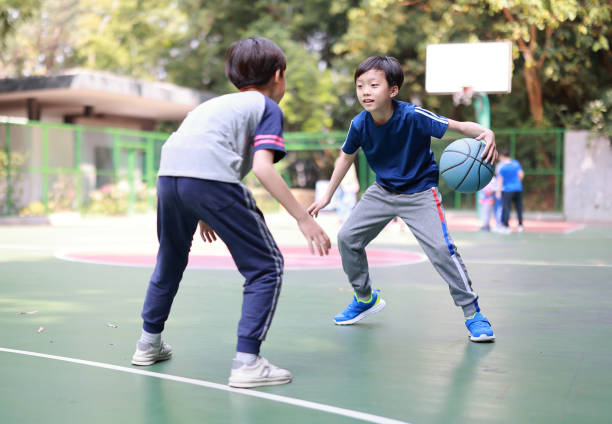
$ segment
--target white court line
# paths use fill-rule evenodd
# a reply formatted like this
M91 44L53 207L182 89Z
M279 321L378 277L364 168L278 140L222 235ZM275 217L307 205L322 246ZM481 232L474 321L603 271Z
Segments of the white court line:
M102 252L98 249L76 249L59 249L52 252L55 258L71 262L122 267L139 268L154 268L156 263L132 263L107 261L94 259L88 259L69 256L75 253L85 253L89 252L101 254L110 252L111 250ZM404 266L425 262L429 259L425 254L417 252L409 251L409 253L416 257L408 262L397 261L393 263L379 264L370 264L370 268L378 268ZM287 265L287 258L285 261L285 269L294 271L305 270L324 270L341 268L341 263L321 266L299 266ZM210 270L236 270L235 266L223 266L195 265L189 264L187 269ZM193 253L194 257L202 256L205 257L231 257L228 255L218 255L203 253ZM390 249L379 249L389 253L398 252L403 253L406 251ZM122 252L118 247L116 253L129 255L134 252ZM144 252L155 258L156 252Z
M252 390L232 388L222 384L189 378L154 372L138 369L91 361L73 358L20 350L5 348L0 347L0 352L10 353L35 357L55 360L111 370L146 376L200 386L247 396L255 397L296 406L348 417L377 424L411 424L406 422L362 412L342 408L324 404Z
M581 224L583 225L579 225L574 228L567 230L565 230L564 234L570 234L586 228L586 224Z
M0 245L0 249L14 250L33 251L53 251L56 249L53 247L29 246L4 245L3 245Z
M593 264L579 263L565 263L542 261L532 261L510 260L468 260L464 261L468 264L474 263L477 264L502 265L511 265L534 266L547 266L570 267L583 267L606 268L611 268L612 264L602 263Z

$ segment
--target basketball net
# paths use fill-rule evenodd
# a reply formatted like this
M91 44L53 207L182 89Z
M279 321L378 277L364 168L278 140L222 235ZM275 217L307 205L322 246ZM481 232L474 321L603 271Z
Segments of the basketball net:
M464 86L460 91L453 93L453 102L456 107L461 104L466 105L470 105L472 101L472 97L474 93L472 86Z

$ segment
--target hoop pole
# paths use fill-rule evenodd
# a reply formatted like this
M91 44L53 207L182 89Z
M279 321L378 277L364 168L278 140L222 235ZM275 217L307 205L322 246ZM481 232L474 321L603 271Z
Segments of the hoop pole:
M490 109L490 105L487 93L476 92L478 93L474 93L474 107L476 114L476 119L478 123L484 127L489 129L491 128ZM479 197L480 193L475 194L475 207L478 218L481 219L482 210L480 206Z
M487 94L478 92L479 93L474 93L474 110L475 108L477 122L484 127L489 129L491 128L490 107L489 99Z

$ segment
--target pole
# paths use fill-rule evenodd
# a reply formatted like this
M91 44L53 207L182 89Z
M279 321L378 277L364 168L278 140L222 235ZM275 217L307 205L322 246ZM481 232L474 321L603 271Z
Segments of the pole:
M476 119L479 124L488 129L490 129L491 125L490 110L490 105L487 93L481 93L479 92L474 94L474 107L476 115ZM479 193L477 192L475 202L477 216L481 219L481 211L480 204L478 200Z

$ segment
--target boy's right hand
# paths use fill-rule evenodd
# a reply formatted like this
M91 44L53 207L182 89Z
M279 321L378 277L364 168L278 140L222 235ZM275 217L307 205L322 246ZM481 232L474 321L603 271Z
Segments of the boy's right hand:
M319 256L328 255L331 245L330 239L320 226L314 220L310 215L306 215L297 221L299 227L308 242L308 246L311 254L315 254L315 247Z
M207 225L204 221L200 220L199 221L200 235L203 241L211 243L216 240L216 236L214 232L211 227Z

